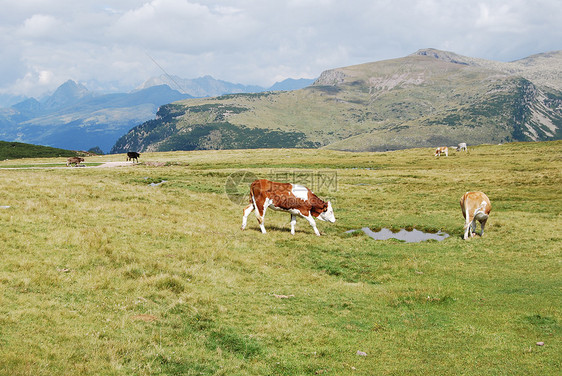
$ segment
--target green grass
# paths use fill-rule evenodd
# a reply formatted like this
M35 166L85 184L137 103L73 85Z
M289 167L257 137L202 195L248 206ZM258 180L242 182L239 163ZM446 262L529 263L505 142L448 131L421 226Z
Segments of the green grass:
M561 274L562 142L482 145L446 158L435 158L431 149L416 149L384 153L346 153L324 150L245 150L143 153L139 165L106 169L1 169L0 192L0 211L0 375L353 375L440 374L499 375L556 374L561 367L562 303ZM290 236L289 214L268 211L266 218L267 235L262 235L252 213L246 231L240 231L243 206L230 201L224 191L229 175L243 169L263 178L296 177L317 185L316 194L333 199L337 223L317 222L323 237L315 237L306 220L297 220L296 235ZM463 220L458 201L467 190L483 190L490 197L493 208L484 236L462 241ZM409 226L424 230L442 230L452 235L442 242L404 243L392 240L376 242L361 233L345 234L349 229ZM61 163L60 158L0 162L0 168L19 163L32 166ZM317 183L321 176L337 176L337 185ZM125 160L121 155L96 156L96 161Z
M0 168L41 168L62 167L77 167L75 166L67 166L66 163L36 163L34 164L0 164ZM80 164L89 167L98 166L102 164L103 163L82 163Z
M12 142L0 141L0 160L20 158L63 157L77 156L82 153L73 151L45 146L36 145L17 142Z

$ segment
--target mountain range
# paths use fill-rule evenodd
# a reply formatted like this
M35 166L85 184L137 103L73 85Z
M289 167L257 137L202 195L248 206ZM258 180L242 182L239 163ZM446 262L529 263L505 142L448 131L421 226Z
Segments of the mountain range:
M246 85L233 83L222 80L218 80L208 75L194 79L186 79L173 75L163 74L157 77L153 77L145 81L138 89L142 89L158 85L166 85L182 93L187 94L193 97L210 97L238 93L257 93L267 91L288 91L303 88L314 83L315 79L293 79L289 78L275 84L268 88L263 87L256 85Z
M416 147L450 146L462 142L473 144L561 139L562 132L562 51L539 54L508 63L473 58L434 49L423 49L405 57L327 70L310 86L293 91L232 94L210 98L188 99L162 106L155 118L135 127L117 141L111 152L122 152L127 150L150 151L282 147L317 147L353 151L380 151Z
M117 139L133 127L153 117L160 105L190 97L173 90L165 85L155 86L130 93L97 95L76 82L69 80L63 84L51 95L40 101L33 98L27 99L8 108L0 109L0 140L22 142L74 150L87 150L94 147L100 147L104 152L108 152Z
M206 96L245 92L256 92L268 90L290 90L311 84L314 80L295 80L289 79L274 85L268 89L257 86L234 84L207 76L191 80L173 76L162 75L148 80L137 89L129 93L101 94L89 91L85 86L70 80L61 85L54 93L39 100L32 98L24 99L9 107L0 109L0 140L22 142L75 150L86 150L97 147L107 153L118 139L133 127L153 118L161 105L196 96ZM177 86L181 91L172 89Z

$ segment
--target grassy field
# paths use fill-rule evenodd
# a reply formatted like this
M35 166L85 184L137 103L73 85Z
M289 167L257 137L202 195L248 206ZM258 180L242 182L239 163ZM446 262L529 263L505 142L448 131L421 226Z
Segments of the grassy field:
M113 168L1 168L64 163L58 158L13 160L0 163L0 375L441 375L554 375L562 369L562 220L562 142L483 145L437 159L429 148L382 153L347 153L323 150L238 150L142 154L139 165ZM240 231L243 204L238 201L252 176L305 183L321 197L333 200L337 223L317 222L323 236L315 237L307 221L297 220L297 234L290 236L289 214L268 211L266 218L267 234L262 235L252 213L246 231ZM482 190L490 197L493 209L484 236L462 241L463 219L458 200L467 190ZM424 230L442 230L452 235L441 242L404 243L394 240L376 241L359 232L348 234L344 231L366 227L400 228L409 226ZM86 158L86 163L125 160L123 154Z
M66 157L82 155L84 154L80 152L62 149L44 146L30 144L17 142L12 142L0 141L0 160L21 158L59 157Z

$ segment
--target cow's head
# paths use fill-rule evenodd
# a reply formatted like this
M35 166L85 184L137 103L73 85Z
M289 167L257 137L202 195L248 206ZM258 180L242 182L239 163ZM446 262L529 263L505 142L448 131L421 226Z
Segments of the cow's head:
M323 211L319 214L318 219L329 222L334 223L336 220L332 206L330 201L329 201L324 204L324 206Z

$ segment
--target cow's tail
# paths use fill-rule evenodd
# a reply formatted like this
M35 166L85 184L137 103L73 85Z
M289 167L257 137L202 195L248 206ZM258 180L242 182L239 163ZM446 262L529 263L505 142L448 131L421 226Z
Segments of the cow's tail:
M250 187L249 198L249 203L253 203L253 193L251 188Z

